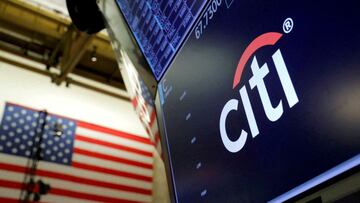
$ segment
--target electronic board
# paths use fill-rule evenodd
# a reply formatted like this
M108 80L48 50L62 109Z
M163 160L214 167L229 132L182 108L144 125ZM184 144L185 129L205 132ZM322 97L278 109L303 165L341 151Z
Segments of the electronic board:
M191 28L207 1L205 0L123 0L116 0L130 28L152 71L156 79L159 80L171 62Z
M345 172L359 167L360 159L360 28L360 15L357 1L294 1L276 0L272 1L258 0L237 1L227 0L211 0L188 39L161 80L158 87L160 122L169 162L168 167L176 202L283 202Z

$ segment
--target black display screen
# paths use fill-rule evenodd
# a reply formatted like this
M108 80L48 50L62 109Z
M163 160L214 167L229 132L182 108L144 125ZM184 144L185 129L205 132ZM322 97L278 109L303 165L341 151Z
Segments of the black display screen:
M282 202L299 194L350 169L358 168L360 160L360 14L357 1L318 1L254 0L240 1L212 0L195 28L159 84L160 110L164 132L164 141L168 151L170 173L177 202L209 202L213 203L226 202Z
M153 73L156 79L159 80L174 57L188 33L201 11L207 0L116 0L129 26Z

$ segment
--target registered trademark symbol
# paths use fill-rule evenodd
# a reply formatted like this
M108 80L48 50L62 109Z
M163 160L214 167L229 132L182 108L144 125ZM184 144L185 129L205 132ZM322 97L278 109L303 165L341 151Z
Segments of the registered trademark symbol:
M292 18L288 18L284 21L283 25L283 29L284 33L290 33L292 30L294 26L294 24Z

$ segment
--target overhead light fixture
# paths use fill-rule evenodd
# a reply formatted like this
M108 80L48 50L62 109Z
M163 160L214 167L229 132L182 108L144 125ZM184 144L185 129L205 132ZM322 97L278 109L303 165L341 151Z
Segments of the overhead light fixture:
M97 60L96 51L97 47L95 46L94 45L93 50L90 56L91 61L95 63Z

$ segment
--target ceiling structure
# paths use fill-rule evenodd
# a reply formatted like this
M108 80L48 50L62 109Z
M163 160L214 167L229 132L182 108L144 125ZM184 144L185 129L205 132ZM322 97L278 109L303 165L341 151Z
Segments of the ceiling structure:
M51 10L57 13L61 14L65 16L69 16L66 4L66 0L27 0L27 2L28 2L35 5L42 7L48 10Z
M92 87L87 84L83 84L70 77L69 74L74 74L118 89L125 90L125 86L106 32L101 32L95 35L88 35L80 32L72 25L66 9L64 0L49 0L45 1L35 0L7 0L5 1L0 1L0 49L11 53L44 64L47 68L40 73L50 76L52 82L58 85L65 83L68 85L78 85L116 97L128 100L127 96L110 94L107 90L96 87ZM9 62L9 60L1 57L0 60ZM31 69L31 67L26 68Z

